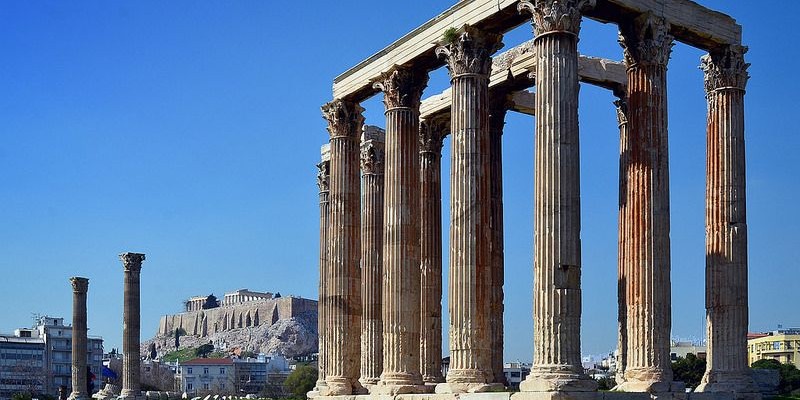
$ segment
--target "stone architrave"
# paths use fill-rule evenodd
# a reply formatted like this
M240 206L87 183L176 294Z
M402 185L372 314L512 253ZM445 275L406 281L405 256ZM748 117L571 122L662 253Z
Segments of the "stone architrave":
M502 164L502 137L506 113L510 106L507 94L490 96L490 110L489 121L490 135L489 152L490 174L490 235L491 239L490 250L489 317L490 351L490 362L492 377L491 382L507 385L503 367L504 338L503 334L504 296L503 288L504 282L504 246L503 223L503 187Z
M88 279L81 277L72 277L70 280L73 290L72 329L72 346L71 373L72 391L69 397L72 400L82 400L89 399L92 394L87 392L87 348L88 343L87 332L87 305Z
M628 154L624 159L622 185L626 190L620 209L624 221L620 224L630 233L624 236L623 251L626 288L626 303L627 345L624 382L616 388L621 391L644 392L666 392L679 389L672 381L670 350L671 318L669 184L667 120L666 70L673 42L668 23L663 19L646 12L631 22L620 26L619 42L623 48L628 78L627 94L628 116Z
M708 104L707 139L706 218L706 300L708 351L706 371L697 390L701 392L734 392L738 394L754 394L756 390L749 369L746 337L748 328L747 239L744 116L744 97L749 65L744 60L745 46L732 46L703 56L701 67L705 74L705 87Z
M625 169L629 163L629 156L628 111L624 89L615 91L619 99L613 102L616 108L618 124L620 133L619 188L618 239L618 325L617 368L615 376L617 385L621 385L624 381L624 373L627 361L627 317L626 284L629 274L626 268L629 264L625 262L626 239L630 233L627 224L628 219L623 212L627 191L625 175Z
M436 54L446 59L452 85L451 128L452 140L451 163L450 236L449 279L448 288L450 365L445 382L436 386L436 393L458 393L497 390L499 385L490 383L493 379L490 355L489 311L491 262L490 197L490 166L489 155L490 143L488 86L491 67L491 55L502 46L501 35L486 32L465 24L450 41L436 48Z
M361 299L360 258L360 202L359 141L363 123L362 108L357 103L336 99L322 107L323 116L328 122L328 131L330 135L329 220L327 256L328 262L327 287L323 299L328 321L325 334L326 346L326 387L322 395L346 395L364 393L363 388L359 382L360 346Z
M441 215L442 211L441 184L441 154L444 138L448 131L450 120L446 116L421 121L419 133L420 147L420 186L421 256L420 261L421 283L421 307L420 370L424 384L435 384L443 382L441 369L442 339L442 228Z
M318 323L318 379L315 388L312 392L312 397L320 394L325 386L327 354L327 346L326 333L328 312L322 300L325 296L327 285L330 279L328 275L328 261L327 252L329 220L329 184L330 162L330 144L324 144L321 149L321 161L318 165L317 183L319 190L320 215L319 282Z
M361 255L363 315L361 325L361 369L360 383L366 387L376 384L380 378L383 367L382 302L383 274L383 252L384 182L384 148L385 134L382 129L372 126L365 126L361 139L362 203L362 223L361 230L362 244Z
M119 255L120 259L123 263L124 273L124 282L123 287L124 291L123 326L123 364L122 389L120 395L120 400L139 400L143 398L140 386L140 274L145 254L126 252Z
M562 391L595 391L598 383L583 373L580 349L581 293L580 190L580 157L578 115L578 96L579 88L577 43L582 11L595 5L593 0L524 0L518 6L518 10L530 12L535 36L533 47L537 58L535 114L534 245L534 360L529 377L520 384L521 391L541 392Z
M383 394L419 393L425 391L420 372L419 346L420 340L420 272L419 178L419 108L422 91L426 87L428 79L427 71L393 67L374 86L383 91L386 119L383 260L384 269L383 296L383 369L379 383L370 393Z

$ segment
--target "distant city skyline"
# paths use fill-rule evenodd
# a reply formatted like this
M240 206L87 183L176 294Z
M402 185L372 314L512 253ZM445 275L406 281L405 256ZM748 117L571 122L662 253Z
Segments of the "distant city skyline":
M88 334L103 336L107 350L122 347L122 266L117 254L128 251L147 254L142 270L141 329L143 340L157 333L159 316L180 311L187 297L246 288L317 299L318 200L315 163L328 136L318 107L330 100L332 79L453 4L454 0L405 5L349 1L317 4L256 2L200 3L184 1L111 3L16 2L5 4L0 15L0 44L5 58L0 67L0 222L0 303L0 332L29 325L32 312L71 320L69 276L88 276ZM796 229L800 222L797 210L800 139L793 116L800 83L794 76L797 3L757 6L744 1L698 0L703 5L730 15L742 24L750 75L745 102L747 143L750 331L763 331L800 325L793 288L800 279L794 250L800 246ZM676 44L668 70L671 193L672 331L678 337L702 337L704 325L705 103L700 58L704 51ZM582 84L580 95L582 224L582 353L599 355L617 346L617 208L619 135L611 92ZM509 112L504 132L505 277L505 360L532 359L533 117ZM615 26L584 19L579 49L583 55L622 59ZM442 158L444 246L448 246L450 143L446 140ZM366 124L384 126L383 106L379 95L364 102ZM505 50L533 37L526 23L504 35ZM433 71L423 99L449 86L446 70ZM446 322L447 296L443 300Z

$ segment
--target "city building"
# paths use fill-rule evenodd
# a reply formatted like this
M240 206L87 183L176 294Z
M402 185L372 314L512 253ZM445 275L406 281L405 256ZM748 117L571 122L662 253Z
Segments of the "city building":
M786 329L780 329L762 334L752 334L748 335L748 355L750 364L762 359L775 359L782 363L791 363L800 368L800 328L788 328Z
M0 400L10 399L13 394L21 392L40 393L44 391L47 381L44 367L45 351L45 344L43 339L38 336L33 329L17 329L13 335L0 335Z
M64 324L64 318L41 316L36 329L37 335L45 341L45 369L48 375L47 384L45 389L48 394L57 395L59 386L66 386L71 392L71 366L72 326ZM95 390L97 390L101 375L103 354L103 338L89 335L87 343L87 365L95 378Z
M685 358L690 353L701 359L706 359L707 351L706 347L703 343L688 341L678 341L672 340L670 348L670 357L673 362L679 358L677 357Z
M178 387L180 391L191 394L223 394L234 393L236 389L234 366L233 360L228 358L198 358L178 363L176 370L176 379L178 382Z
M512 389L519 389L520 384L530 373L531 364L526 363L514 362L510 362L508 363L504 363L504 367L503 370L508 387Z
M57 396L59 386L64 386L71 392L72 327L64 324L64 318L43 316L38 319L36 328L19 328L11 335L0 335L0 400L8 399L14 393L20 392L41 393ZM87 343L87 365L96 378L94 382L95 390L98 389L102 367L103 349L103 341L101 337L89 336Z
M282 391L283 383L290 373L290 367L288 361L283 357L279 355L274 355L268 356L260 353L257 358L235 359L234 364L237 386L237 393L242 394L254 394L261 393L269 385L275 390Z

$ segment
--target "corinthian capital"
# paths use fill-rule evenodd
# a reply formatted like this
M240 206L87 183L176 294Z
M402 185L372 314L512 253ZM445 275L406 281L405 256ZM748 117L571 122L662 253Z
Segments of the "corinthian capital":
M749 77L747 70L750 64L745 62L744 55L747 51L747 47L738 45L732 45L703 56L701 59L701 69L704 73L704 84L707 95L716 90L727 88L732 88L744 90Z
M445 58L451 79L466 74L488 75L491 70L491 55L503 46L501 41L502 35L483 31L466 24L461 30L445 38L445 42L436 48L436 54L441 58Z
M443 141L450 128L450 117L439 117L428 119L420 120L419 136L420 144L420 153L432 153L441 155L441 151L443 146Z
M591 8L595 6L595 0L524 0L517 4L518 12L527 11L532 14L531 22L536 36L552 32L568 32L576 35L580 32L581 12Z
M123 266L125 271L129 271L140 272L142 265L142 263L145 259L145 254L137 253L126 252L119 255L120 260L123 262Z
M360 162L363 174L380 175L384 174L384 147L382 143L374 141L370 141L363 144L361 149Z
M402 107L417 109L419 108L422 92L427 85L428 80L428 76L427 72L396 66L388 72L382 74L379 80L372 85L384 93L384 104L387 109Z
M317 178L317 184L320 192L325 192L329 191L329 182L330 164L330 160L325 160L316 165L318 169Z
M321 109L324 118L328 121L328 125L327 129L331 138L342 137L355 138L359 138L364 118L362 114L364 109L357 103L350 101L336 99L323 105Z
M70 280L74 293L86 293L88 290L88 278L80 277L71 277Z
M657 17L650 13L645 13L636 18L632 23L621 25L618 41L623 49L624 60L628 67L636 65L657 65L666 67L670 58L674 37L669 34L670 24L663 18Z

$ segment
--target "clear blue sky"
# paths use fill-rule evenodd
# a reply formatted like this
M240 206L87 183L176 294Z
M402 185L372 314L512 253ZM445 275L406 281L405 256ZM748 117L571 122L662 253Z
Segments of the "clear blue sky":
M105 337L107 350L121 345L122 267L116 254L129 250L148 254L142 273L142 336L147 339L156 331L159 315L179 311L182 300L192 295L225 292L241 287L317 298L318 207L314 165L327 136L318 106L330 100L332 78L449 6L448 2L387 2L157 1L7 2L0 7L0 304L0 332L30 324L31 312L71 318L70 275L89 276L89 333ZM796 259L800 221L795 206L799 183L797 118L797 20L800 4L783 2L757 7L746 1L705 0L700 3L732 15L743 25L751 76L746 99L751 330L774 329L777 324L800 325L796 308L800 274ZM704 318L704 198L705 104L698 50L678 43L668 70L672 225L673 337L701 338ZM592 355L612 350L616 341L616 272L618 133L611 93L584 84L581 91L583 243L583 352ZM531 360L533 118L509 112L504 140L506 243L506 360ZM579 47L584 54L621 59L615 27L585 20ZM367 123L384 126L380 97L365 102ZM426 95L437 93L448 85L445 70L434 71ZM507 48L532 37L527 24L506 35ZM444 177L449 176L449 150L443 157Z

